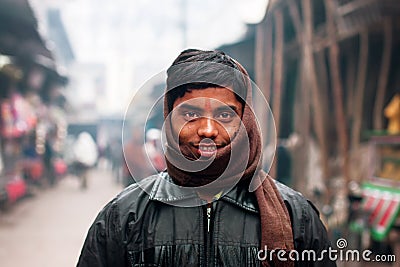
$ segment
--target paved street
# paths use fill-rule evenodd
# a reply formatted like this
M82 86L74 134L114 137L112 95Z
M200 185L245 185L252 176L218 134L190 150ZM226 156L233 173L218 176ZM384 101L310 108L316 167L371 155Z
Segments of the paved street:
M89 185L86 191L81 190L78 179L72 176L64 178L55 188L39 190L35 197L25 199L12 207L9 211L0 213L0 267L20 267L24 266L37 267L65 267L75 266L88 228L102 206L121 190L121 186L115 184L109 173L105 171L93 170L89 175Z

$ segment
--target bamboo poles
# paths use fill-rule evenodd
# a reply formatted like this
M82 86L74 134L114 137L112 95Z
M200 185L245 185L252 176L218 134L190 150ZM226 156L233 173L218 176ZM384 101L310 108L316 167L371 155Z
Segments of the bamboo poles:
M336 6L337 0L324 0L326 19L326 25L321 25L320 31L315 32L313 15L317 12L313 6L313 0L282 0L274 6L273 12L274 28L264 34L265 42L258 47L265 46L262 57L266 59L262 68L271 68L265 72L269 76L267 80L274 82L272 86L268 84L270 90L266 90L267 99L272 100L278 135L280 130L281 106L286 104L281 102L281 97L289 88L284 88L282 77L286 62L293 56L298 57L299 81L301 91L296 92L295 106L297 111L296 129L308 140L314 133L318 142L321 159L322 175L327 186L329 179L334 172L329 165L330 156L340 156L340 171L345 180L346 184L350 181L349 159L351 151L357 152L360 147L363 118L365 97L367 90L368 71L370 67L368 63L371 59L371 40L375 38L376 24L366 20L365 25L358 24L354 26L352 21L359 18L359 14L350 14L341 21L340 7ZM394 17L383 19L384 39L382 57L378 75L378 83L372 121L375 129L381 129L383 125L382 111L387 95L387 89L391 64L391 57L394 52L393 48L394 30ZM285 23L292 23L283 20L281 27L278 17L285 14L287 7L296 35L296 40L285 45L285 40L282 41L282 47L286 48L288 55L285 62L285 54L280 59L280 54L278 38L282 38ZM346 60L340 61L345 58L341 53L339 44L350 45L360 52L349 54ZM328 98L331 93L334 106L332 111L335 121L329 122ZM329 143L330 129L335 129L333 142ZM346 79L342 81L341 71L349 72ZM363 1L356 1L359 5L368 6ZM301 161L304 167L307 161L302 159L295 159ZM359 43L353 38L359 34ZM331 196L327 193L325 200L329 200ZM355 5L349 2L346 8ZM288 65L288 69L296 66ZM267 22L267 27L273 24ZM371 90L375 86L370 84ZM275 43L272 47L272 38ZM348 26L352 31L346 30Z

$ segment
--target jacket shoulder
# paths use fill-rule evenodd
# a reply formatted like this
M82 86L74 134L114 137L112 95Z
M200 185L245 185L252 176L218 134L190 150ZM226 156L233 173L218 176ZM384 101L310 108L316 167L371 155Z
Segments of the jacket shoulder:
M300 193L276 181L276 185L285 203L290 214L294 238L295 246L297 250L311 249L319 252L330 247L330 241L325 227L320 218L318 209L306 198Z
M153 175L143 179L137 183L132 184L119 193L111 202L111 206L117 206L118 208L121 223L129 219L130 220L136 220L140 213L144 211L149 201L149 195L155 183L159 177L158 175Z
M312 216L317 215L315 216L319 217L319 212L318 210L313 203L309 200L301 193L277 181L275 181L275 183L287 207L288 206L292 211L293 212L300 212L302 213L308 211L309 215ZM304 210L301 209L306 209Z

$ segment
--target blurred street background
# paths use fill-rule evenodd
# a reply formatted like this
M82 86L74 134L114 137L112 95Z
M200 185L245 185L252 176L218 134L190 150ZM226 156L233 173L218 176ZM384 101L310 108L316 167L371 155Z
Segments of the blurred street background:
M185 48L220 49L242 63L262 94L254 99L254 109L263 132L264 150L263 168L270 172L271 176L301 192L317 206L334 245L341 239L347 242L343 249L370 250L376 255L387 255L386 262L378 265L399 266L400 249L400 99L400 3L396 0L182 0L0 0L0 266L75 266L87 230L96 214L111 198L133 181L128 165L136 166L135 176L144 177L165 169L161 133L163 118L161 96L165 86L163 72L180 52ZM377 266L363 262L341 261L340 266ZM273 119L265 111L271 109Z
M2 266L61 266L75 266L89 226L103 205L112 199L121 189L112 179L110 172L102 170L93 170L89 174L90 187L85 191L77 190L79 186L79 180L72 176L65 177L56 188L44 190L34 197L28 197L10 210L0 213L0 257Z

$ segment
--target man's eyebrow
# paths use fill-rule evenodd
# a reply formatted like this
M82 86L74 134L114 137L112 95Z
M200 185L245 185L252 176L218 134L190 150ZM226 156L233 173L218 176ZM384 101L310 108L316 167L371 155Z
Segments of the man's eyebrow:
M198 112L202 112L204 109L200 107L186 103L185 103L178 105L177 108L185 110L193 110ZM224 105L217 107L215 110L216 112L229 111L233 110L234 111L237 113L238 113L238 108L234 105Z
M192 105L185 103L178 105L178 108L181 109L189 110L202 111L203 109L197 106Z
M223 111L230 111L232 110L236 112L236 113L238 112L238 108L234 105L226 105L218 107L216 109L218 112Z

